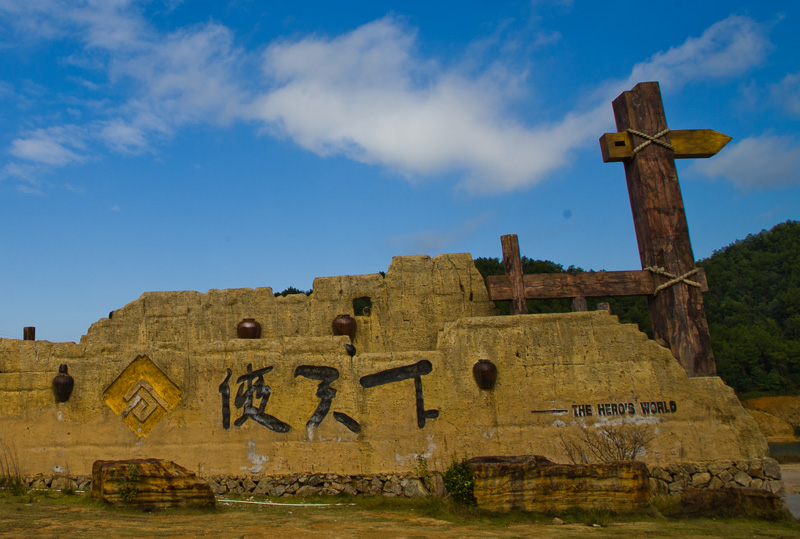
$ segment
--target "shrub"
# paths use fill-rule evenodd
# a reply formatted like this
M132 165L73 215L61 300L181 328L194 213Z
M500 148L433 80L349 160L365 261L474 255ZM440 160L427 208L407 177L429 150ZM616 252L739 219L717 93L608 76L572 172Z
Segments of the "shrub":
M442 475L442 479L446 490L452 497L454 501L467 505L476 505L477 501L474 495L474 487L475 479L469 462L467 458L463 458L459 460L453 457L453 461L447 468Z

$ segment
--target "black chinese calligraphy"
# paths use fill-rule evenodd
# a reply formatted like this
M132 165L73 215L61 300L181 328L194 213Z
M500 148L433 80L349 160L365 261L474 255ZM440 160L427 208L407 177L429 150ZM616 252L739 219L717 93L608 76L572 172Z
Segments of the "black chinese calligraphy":
M290 431L291 427L277 418L265 412L271 393L271 388L264 383L264 375L273 370L272 365L253 371L252 364L248 364L246 373L237 379L238 388L234 403L235 407L242 410L242 414L234 423L238 428L249 419L276 432L285 433ZM232 370L228 369L228 375L223 383L219 387L223 402L223 428L228 429L230 425L230 389L228 385ZM258 406L254 402L260 399Z
M432 365L430 361L426 360L421 360L415 364L386 370L377 373L364 376L360 380L360 384L365 388L370 388L382 385L412 379L413 377L415 389L417 422L420 429L424 428L427 419L434 419L439 417L439 410L425 410L421 377L432 372Z
M230 388L228 384L229 380L232 375L232 370L228 367L226 378L218 388L222 399L222 420L223 428L227 430L230 428Z
M307 427L317 427L329 413L333 399L338 391L330 386L339 376L339 371L333 367L320 366L302 365L295 368L294 377L301 376L314 380L320 381L316 394L320 401L315 411L307 423ZM334 419L356 434L360 433L361 428L358 422L344 413L333 411Z

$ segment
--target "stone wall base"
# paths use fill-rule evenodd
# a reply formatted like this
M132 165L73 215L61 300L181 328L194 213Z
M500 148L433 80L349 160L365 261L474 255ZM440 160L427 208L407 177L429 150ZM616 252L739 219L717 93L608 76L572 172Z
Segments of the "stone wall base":
M414 498L432 495L444 496L444 487L440 476L435 474L423 479L414 474L385 474L356 476L333 474L307 474L276 476L261 476L249 474L240 476L212 476L199 478L209 483L216 496L229 494L271 497L303 497L315 495L337 495L341 493L352 495ZM23 478L29 488L40 489L87 491L92 489L92 477L61 474L47 477L40 475Z
M239 476L213 476L200 478L208 482L216 496L228 494L274 497L348 494L393 497L420 497L429 495L444 496L444 487L440 476L436 474L424 479L415 474L384 474L355 476L334 474L300 474L280 476L263 476L248 474ZM736 461L722 461L676 464L662 467L654 466L649 467L650 494L666 494L679 495L689 488L708 489L743 487L764 490L785 497L785 490L779 464L772 458ZM92 487L91 477L59 474L52 476L39 475L23 478L29 488L38 489L89 491Z
M679 495L688 489L749 488L768 491L785 498L785 490L781 475L780 464L771 458L735 461L716 461L704 463L689 463L670 465L663 467L653 466L649 468L651 494L668 494Z

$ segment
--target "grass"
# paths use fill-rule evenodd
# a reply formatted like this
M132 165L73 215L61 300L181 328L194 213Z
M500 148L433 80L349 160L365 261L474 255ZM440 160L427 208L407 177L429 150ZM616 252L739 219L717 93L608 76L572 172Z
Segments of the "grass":
M0 440L0 487L7 488L11 490L14 495L23 495L27 490L27 485L22 479L21 474L21 470L16 450L14 447L9 447L4 441Z
M556 538L581 537L591 528L592 537L723 537L727 539L800 537L800 524L792 520L765 521L749 516L738 517L685 518L670 499L656 500L647 510L626 514L615 514L605 511L571 511L558 515L565 525L553 525L553 515L517 512L494 514L473 506L465 506L437 498L407 499L377 497L317 496L301 500L307 503L334 503L343 505L307 507L219 503L214 510L168 510L155 513L145 513L131 509L119 509L91 501L88 495L66 495L60 492L34 491L18 496L5 489L0 494L0 517L5 537L51 537L70 529L70 535L89 539L96 537L250 537L277 534L288 537L319 535L334 537L382 536L459 538L464 537L498 537L543 536ZM281 498L272 500L279 503L301 502L293 498Z

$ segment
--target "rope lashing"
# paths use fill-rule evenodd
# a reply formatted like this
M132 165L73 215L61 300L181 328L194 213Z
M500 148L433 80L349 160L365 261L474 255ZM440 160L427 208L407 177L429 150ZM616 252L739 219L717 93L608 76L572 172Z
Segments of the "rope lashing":
M631 135L635 135L646 140L633 149L634 156L644 148L652 143L660 145L674 152L674 145L659 139L671 131L669 128L664 129L653 136L648 135L630 128L625 130Z
M678 283L682 282L692 287L703 288L700 283L687 279L691 276L699 272L701 268L695 268L679 276L668 272L663 268L653 266L649 266L644 269L656 274L666 277L670 280L658 286L654 291L653 296L657 296L661 291Z

